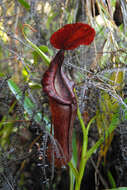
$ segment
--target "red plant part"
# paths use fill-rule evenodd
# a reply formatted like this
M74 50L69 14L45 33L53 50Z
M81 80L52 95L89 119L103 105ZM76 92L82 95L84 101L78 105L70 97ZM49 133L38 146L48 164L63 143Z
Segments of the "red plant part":
M64 50L60 50L56 55L54 59L52 60L49 68L44 75L43 78L42 82L44 91L48 94L49 98L49 100L52 116L52 121L54 128L54 137L57 141L62 149L61 153L60 158L55 159L55 165L57 165L57 167L61 167L61 166L66 164L71 159L72 151L72 133L73 123L76 115L77 105L75 96L73 91L74 83L74 82L69 80L65 75L62 70L62 65L64 58ZM50 154L50 150L49 153L47 154Z
M68 24L56 32L52 35L50 41L52 45L58 49L61 49L56 55L53 60L52 60L48 69L45 73L42 80L43 89L47 94L49 98L50 107L52 116L52 121L54 129L54 137L59 145L60 147L60 152L61 154L59 158L55 153L55 164L57 167L61 167L62 165L66 165L70 160L72 156L72 138L73 124L76 116L77 108L76 98L74 93L73 90L74 86L74 82L69 80L64 73L62 69L62 65L64 60L64 51L67 50L71 49L71 50L83 44L85 45L89 45L93 40L95 35L95 32L93 28L86 24L80 23L77 23L73 24ZM47 152L49 158L51 158L51 153L52 145L49 145L49 149Z
M92 27L87 24L81 23L76 23L72 24L68 24L62 27L62 28L58 30L52 35L50 39L50 43L57 49L70 50L72 50L76 48L80 45L89 45L93 40L95 36L95 31Z

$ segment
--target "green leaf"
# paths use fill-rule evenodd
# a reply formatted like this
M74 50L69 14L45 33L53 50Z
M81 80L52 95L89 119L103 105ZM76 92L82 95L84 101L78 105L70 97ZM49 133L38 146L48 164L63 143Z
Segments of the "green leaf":
M39 48L45 53L47 53L49 50L47 46L43 45L39 46Z
M77 176L78 178L78 172L76 168L77 167L78 155L77 147L76 140L76 133L74 129L72 139L72 150L73 150L72 154L72 158L70 163L69 164L69 168L70 182L70 190L73 190L74 189L75 179Z
M5 75L5 74L0 72L0 77L4 77Z
M121 187L119 188L107 189L104 190L127 190L127 187Z
M115 181L115 180L110 170L107 170L107 174L109 182L112 188L116 188L117 187ZM104 163L105 162L102 162L103 168L105 166Z
M49 53L49 55L53 56L53 54L52 50L47 47L48 46L43 45L38 47L41 51L45 53ZM36 50L32 52L34 59L34 63L37 64L37 63L40 58L40 55Z
M127 120L127 110L125 106L123 104L122 107L124 113L123 116L123 120ZM125 104L127 104L127 98L125 98L124 101Z
M35 49L35 50L38 54L44 61L48 66L50 62L50 60L46 54L38 47L29 40L28 39L27 37L26 39L29 44L30 44L33 49Z
M18 1L22 6L28 10L30 9L30 6L27 1L23 0L18 0Z
M42 45L38 47L40 48L40 50L45 53L49 53L52 57L53 55L53 51L52 50L47 47L49 46Z
M10 79L8 81L8 85L10 89L15 96L17 100L18 100L21 105L23 104L24 109L28 114L31 118L32 116L33 118L36 122L40 124L42 120L42 114L41 112L37 112L35 113L36 104L32 102L30 98L25 96L24 98L22 92L20 89L16 84L15 82ZM49 123L48 118L44 116L43 118L44 122L45 120L47 124L46 126L46 128L50 133L50 127ZM33 116L34 114L34 117Z
M40 84L36 83L29 83L30 88L33 90L41 89L42 87Z
M33 30L32 27L27 24L24 24L22 30L24 37L26 40L31 46L38 54L49 67L50 61L50 60L48 56L37 46L28 39L25 33L24 28L24 27L28 27L32 30Z
M113 115L112 120L110 124L108 130L107 128L107 132L105 138L104 137L103 135L91 148L87 151L87 156L86 154L87 160L92 156L92 155L99 147L102 143L103 143L106 137L107 139L109 135L115 130L119 123L120 122L119 117L119 113L117 113Z
M78 176L78 171L74 166L72 162L70 161L68 164L70 168L72 171L72 172L77 180Z
M111 172L110 171L109 169L107 172L107 173L110 185L112 186L110 187L116 188L116 184Z

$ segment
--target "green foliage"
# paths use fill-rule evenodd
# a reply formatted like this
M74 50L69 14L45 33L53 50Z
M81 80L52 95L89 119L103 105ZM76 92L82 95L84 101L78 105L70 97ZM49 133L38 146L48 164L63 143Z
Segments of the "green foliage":
M54 22L53 22L55 19L57 15L58 17L59 9L58 12L53 12L51 9L51 12L49 14L46 25L47 29L49 30L52 25L52 29L56 29L54 28L56 27ZM50 25L51 25L51 26L50 27Z
M116 183L113 177L111 172L108 170L107 174L109 181L110 185L112 186L110 187L116 188Z
M127 187L121 187L119 188L107 189L105 190L127 190Z
M29 40L25 34L24 29L25 26L31 29L32 30L33 30L31 26L27 24L26 23L23 27L22 31L24 36L26 40L31 46L38 54L47 65L49 65L50 61L49 57L44 53L46 50L46 46L41 46L41 48L38 47L33 43Z
M15 96L17 100L18 100L21 105L23 105L24 109L28 114L30 117L30 118L34 117L33 118L36 122L40 124L42 120L42 113L40 112L35 113L35 110L36 106L32 101L30 98L25 95L24 97L23 94L19 87L17 86L15 82L10 79L8 81L8 85L10 89ZM49 122L47 117L45 116L43 116L43 120L48 124ZM50 133L50 125L46 125L47 132L48 130Z
M76 184L75 186L75 190L79 190L80 188L81 182L84 174L85 166L86 168L87 158L87 154L88 138L88 132L90 127L92 123L95 119L95 117L91 119L91 120L88 125L87 128L85 127L80 111L78 107L77 114L82 128L83 134L83 141L82 150L80 163L79 165L79 169L76 169L77 166L76 165L74 161L72 160L70 164L69 162L69 165L70 169L73 174L74 175L75 175ZM77 160L76 153L76 150L78 149L73 149L73 157L76 158L75 160ZM73 189L74 189L74 182L73 182L70 187L70 190ZM72 179L72 174L71 177ZM74 181L74 178L73 179Z
M75 187L75 190L79 190L80 188L81 183L84 173L87 162L95 151L102 145L104 141L108 140L109 137L115 129L119 123L119 113L117 112L113 115L110 123L108 128L106 130L106 135L104 139L104 136L101 136L99 140L88 150L87 148L88 144L88 135L89 129L91 125L95 119L95 118L98 119L97 116L92 118L88 124L87 127L85 127L83 119L79 109L79 107L77 111L78 118L80 122L83 134L83 142L82 149L81 158L79 166L79 169L75 168L76 164L73 160L69 163L70 171L70 175L71 181L70 190L74 189ZM114 188L115 185L115 182L110 172L108 170L108 174L109 180ZM76 158L75 160L77 160L77 156L76 157L77 151L77 149L76 146L74 150L73 148L73 157ZM75 177L76 184L74 188L74 179L73 174ZM76 136L74 136L75 140L76 142Z
M71 162L68 163L68 164L70 168L69 172L70 176L70 190L73 190L74 189L75 179L76 178L78 177L78 170L76 169L78 160L78 153L76 139L76 133L74 129L72 139L72 148L73 152Z
M53 53L51 49L50 50L47 46L41 45L43 46L39 46L39 50L40 48L41 52L45 53L49 53L52 57ZM33 48L36 50L32 52L34 59L34 64L37 64L40 57L40 55L35 47ZM41 56L42 56L42 55L41 54ZM43 58L44 60L44 57Z
M10 135L11 135L14 130L14 123L12 122L6 122L7 118L5 116L0 123L0 144L2 148L6 149L8 144L9 144L10 141L9 140Z
M10 117L9 119L5 114L0 122L0 146L4 149L6 149L7 148L9 143L10 143L10 138L11 134L15 131L14 125L14 121L10 121ZM14 101L14 102L10 107L8 111L8 114L12 112L16 103L16 101Z
M18 0L19 3L27 10L31 9L30 8L30 6L26 0Z

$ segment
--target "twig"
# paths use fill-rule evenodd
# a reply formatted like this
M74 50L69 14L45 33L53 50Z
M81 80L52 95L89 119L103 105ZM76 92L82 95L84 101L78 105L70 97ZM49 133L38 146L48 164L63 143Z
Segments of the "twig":
M6 176L2 173L1 174L7 182L11 189L12 190L14 190L13 186L11 184Z
M99 170L95 164L94 160L91 158L90 159L92 164L95 170L95 171L99 176L100 180L106 189L108 189L109 188L107 183L103 177L102 176Z

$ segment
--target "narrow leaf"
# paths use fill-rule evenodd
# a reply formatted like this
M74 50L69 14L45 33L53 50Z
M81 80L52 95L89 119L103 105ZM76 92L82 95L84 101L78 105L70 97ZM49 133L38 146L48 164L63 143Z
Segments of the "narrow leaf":
M24 110L28 113L30 117L34 117L33 118L36 122L40 124L42 120L42 113L40 112L35 113L35 110L36 106L31 100L31 99L25 96L23 99L23 96L22 91L20 89L16 84L15 82L10 79L8 81L8 85L10 89L15 96L17 100L18 100L20 104L23 104ZM47 126L47 130L50 131L50 128L48 124ZM43 119L48 122L47 118L45 116Z
M119 188L107 189L104 190L127 190L127 187L119 187Z
M28 10L30 9L30 6L27 1L23 0L18 0L18 1L22 6Z

